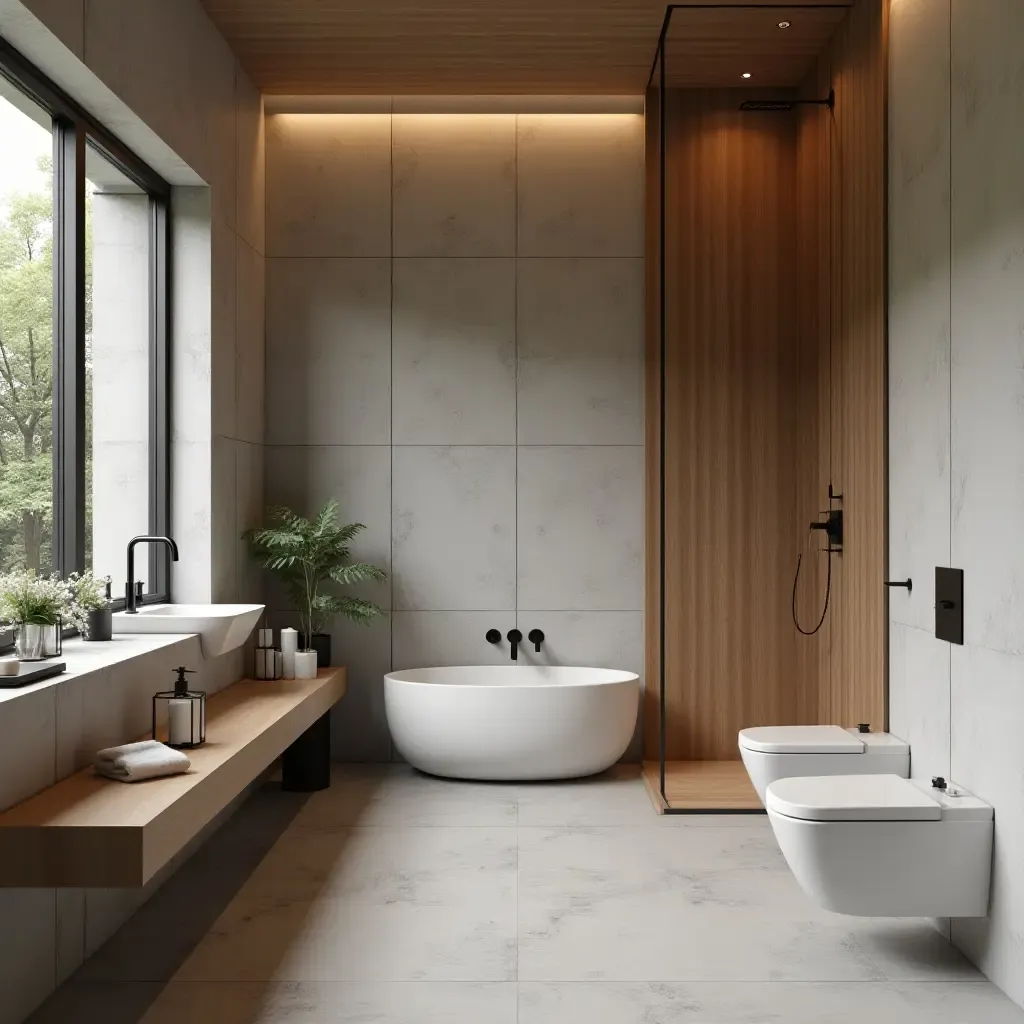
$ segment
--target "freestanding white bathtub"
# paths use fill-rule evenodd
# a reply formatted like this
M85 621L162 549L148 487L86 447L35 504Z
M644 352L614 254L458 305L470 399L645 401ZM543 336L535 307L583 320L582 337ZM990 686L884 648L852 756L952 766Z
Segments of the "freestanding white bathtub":
M625 671L571 667L509 666L419 668L385 675L386 712L391 733L400 754L416 768L436 776L484 780L534 780L578 777L602 772L624 754L634 733L639 703L639 676Z

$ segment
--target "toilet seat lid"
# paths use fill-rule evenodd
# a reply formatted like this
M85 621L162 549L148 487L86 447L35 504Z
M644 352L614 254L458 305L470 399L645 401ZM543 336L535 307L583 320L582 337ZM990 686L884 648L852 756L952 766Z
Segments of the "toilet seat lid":
M772 782L767 789L766 804L768 809L791 818L815 821L925 821L940 820L943 816L943 806L915 783L895 775L847 775L838 776L786 778Z
M858 735L835 725L774 726L747 728L740 731L739 736L740 746L750 750L768 753L845 754L864 753L865 743Z

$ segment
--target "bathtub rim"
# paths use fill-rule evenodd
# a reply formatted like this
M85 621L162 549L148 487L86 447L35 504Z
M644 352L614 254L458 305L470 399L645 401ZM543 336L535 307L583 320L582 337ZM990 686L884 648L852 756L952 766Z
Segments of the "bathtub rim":
M490 665L459 665L455 666L425 666L388 672L384 676L385 683L403 684L433 688L452 688L476 690L554 690L581 689L641 683L639 674L628 670L600 668L590 666ZM616 678L587 679L526 683L500 683L456 682L440 680L429 681L420 679L400 678L405 675L413 673L450 671L455 669L466 671L497 670L502 673L529 670L568 670L583 672L612 674Z

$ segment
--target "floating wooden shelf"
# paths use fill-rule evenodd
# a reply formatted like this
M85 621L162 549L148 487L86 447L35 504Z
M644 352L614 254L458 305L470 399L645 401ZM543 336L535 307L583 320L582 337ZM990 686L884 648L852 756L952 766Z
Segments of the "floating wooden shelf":
M316 680L242 681L208 698L206 745L188 752L193 765L187 774L129 784L97 777L89 767L0 815L0 887L138 887L143 885L346 693L346 672L344 668L322 670Z

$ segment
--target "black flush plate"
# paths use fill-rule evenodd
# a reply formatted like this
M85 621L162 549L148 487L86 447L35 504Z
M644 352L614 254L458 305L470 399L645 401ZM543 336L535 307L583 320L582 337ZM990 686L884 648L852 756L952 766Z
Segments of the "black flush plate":
M959 569L936 567L935 574L935 633L937 638L962 646L964 642L963 609L964 571Z

